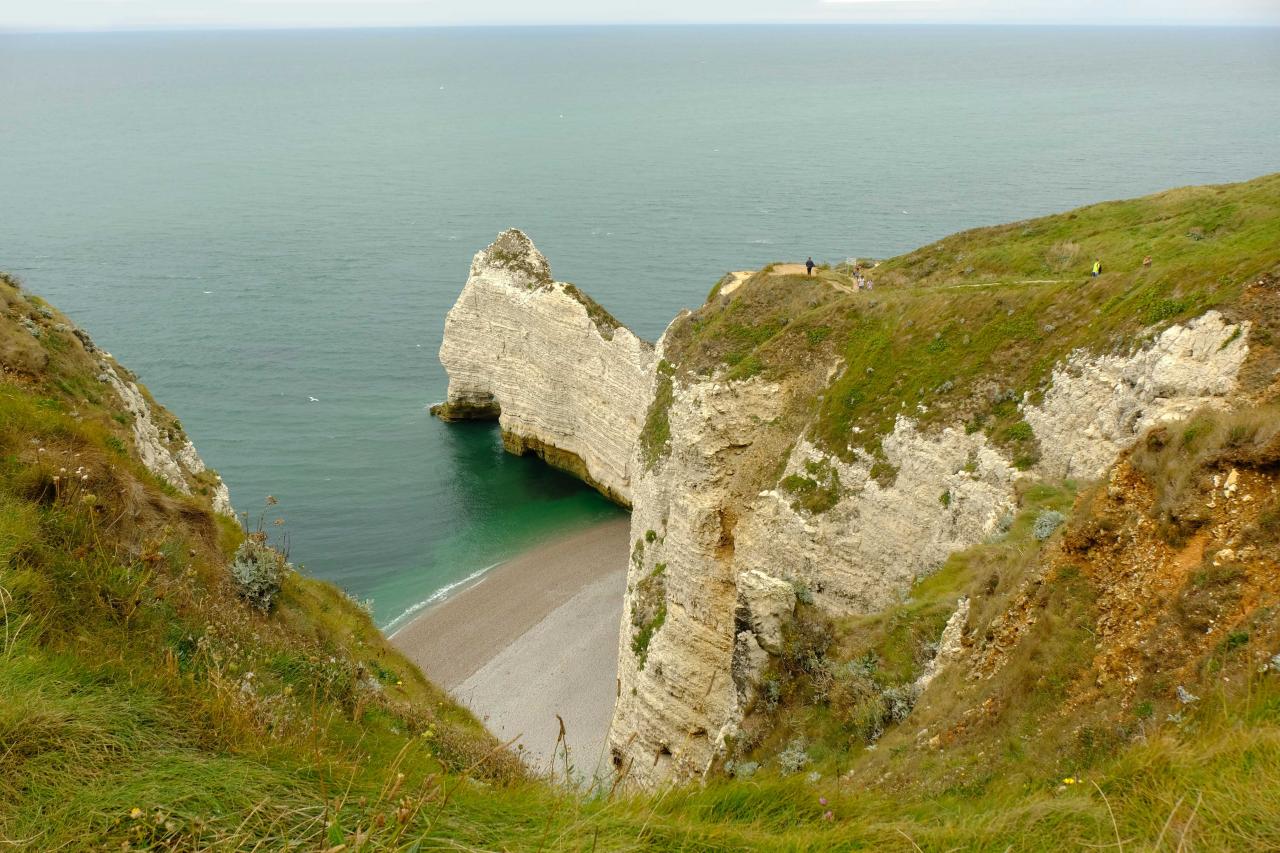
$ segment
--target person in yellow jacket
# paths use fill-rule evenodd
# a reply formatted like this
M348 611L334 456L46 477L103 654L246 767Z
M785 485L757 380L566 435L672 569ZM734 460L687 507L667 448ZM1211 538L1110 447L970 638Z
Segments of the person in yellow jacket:
M1100 259L1095 261L1092 268L1092 275L1094 278L1098 277L1101 273L1102 269L1102 265Z

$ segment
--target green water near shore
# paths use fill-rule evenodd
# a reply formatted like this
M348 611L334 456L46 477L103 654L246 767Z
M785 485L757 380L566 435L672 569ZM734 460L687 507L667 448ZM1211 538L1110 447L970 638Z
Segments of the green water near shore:
M178 414L208 462L225 474L237 506L256 515L267 493L278 497L296 562L374 603L384 626L418 602L541 539L621 512L598 495L536 461L503 455L494 426L438 424L424 410L444 395L446 379L436 357L445 315L465 280L471 256L505 227L522 226L546 253L558 278L575 282L640 334L653 340L682 306L697 305L722 273L775 261L892 255L961 229L1184 184L1245 179L1280 168L1280 42L1274 30L1098 28L687 27L0 36L0 264L73 316Z

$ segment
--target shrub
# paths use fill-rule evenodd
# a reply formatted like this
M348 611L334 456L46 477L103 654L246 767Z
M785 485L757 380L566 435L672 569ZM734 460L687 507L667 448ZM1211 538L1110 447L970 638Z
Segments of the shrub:
M777 678L768 678L762 684L762 697L765 703L767 710L771 711L775 710L781 698L781 685Z
M1029 441L1035 438L1034 431L1030 424L1024 420L1014 423L1005 430L1004 436L1007 441Z
M806 750L806 745L803 738L794 738L778 756L779 767L783 775L791 775L798 772L812 762Z
M811 606L814 602L813 593L803 581L791 578L790 583L795 594L798 603Z
M914 684L910 683L888 686L882 693L884 698L886 722L897 723L906 719L910 714L918 697Z
M1065 520L1065 516L1057 510L1044 510L1038 514L1033 526L1033 534L1038 541L1046 541Z
M280 590L282 579L292 568L281 553L266 543L264 533L251 536L243 542L237 550L231 566L231 572L241 595L254 606L264 612L270 611Z

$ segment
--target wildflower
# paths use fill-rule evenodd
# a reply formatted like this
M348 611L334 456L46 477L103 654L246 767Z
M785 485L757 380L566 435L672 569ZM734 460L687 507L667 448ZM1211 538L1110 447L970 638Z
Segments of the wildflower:
M87 482L89 478L87 474L81 476L81 481L83 482Z
M279 526L284 524L285 520L282 518L278 518L273 521L273 525Z
M138 807L133 807L129 814L130 818L135 820L141 818L144 814L142 809Z
M823 815L823 820L828 821L833 821L834 815L832 811L828 810Z
M1200 698L1193 694L1184 687L1179 685L1176 690L1176 695L1179 701L1183 704L1190 704L1196 702Z
M1076 784L1077 780L1073 777L1067 777L1063 779L1063 783L1067 785L1071 785Z
M825 797L820 797L819 800L820 805L825 806L829 803Z
M268 495L266 498L266 506L272 506L278 504L278 500L274 496Z

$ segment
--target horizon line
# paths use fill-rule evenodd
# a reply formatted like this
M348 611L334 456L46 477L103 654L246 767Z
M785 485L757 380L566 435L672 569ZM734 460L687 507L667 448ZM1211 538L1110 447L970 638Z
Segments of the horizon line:
M752 21L640 21L409 23L277 24L262 23L125 25L100 27L11 27L0 23L0 35L111 34L142 33L313 32L332 31L503 29L594 29L744 27L821 27L844 28L868 27L937 28L966 28L989 27L1043 29L1279 29L1280 22L1123 21L1107 22L1077 22L1055 21L1033 22L998 21L864 21L780 19Z

